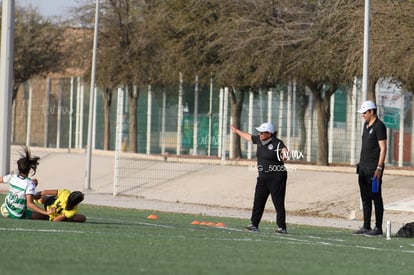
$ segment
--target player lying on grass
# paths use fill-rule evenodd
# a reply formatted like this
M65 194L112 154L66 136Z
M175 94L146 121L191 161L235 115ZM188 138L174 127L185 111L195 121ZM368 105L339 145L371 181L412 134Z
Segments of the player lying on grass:
M66 189L60 189L58 190L44 190L35 194L35 198L39 203L44 205L45 210L55 209L55 212L49 215L49 220L54 221L81 222L86 222L86 216L78 213L78 204L84 200L84 194L79 191L75 191L71 192Z
M9 183L9 189L4 202L1 206L1 212L3 216L18 219L47 219L49 214L53 214L54 210L52 207L46 211L38 206L34 203L35 188L37 185L37 180L28 178L31 171L33 176L35 174L40 158L36 156L32 156L29 148L23 146L23 152L20 153L21 157L17 162L18 171L0 178L0 183Z

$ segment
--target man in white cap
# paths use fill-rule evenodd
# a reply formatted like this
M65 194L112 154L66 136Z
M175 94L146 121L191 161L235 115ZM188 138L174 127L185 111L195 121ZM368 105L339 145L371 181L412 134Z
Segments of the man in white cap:
M377 116L377 108L374 102L366 100L358 111L362 116L365 121L363 129L360 161L357 166L358 180L363 209L364 224L361 228L353 233L354 235L383 236L382 226L384 209L382 195L382 177L384 169L384 165L387 148L387 136L386 127L382 121ZM376 220L374 229L371 229L372 200L374 203Z
M285 199L287 176L287 171L284 165L288 155L288 150L284 143L276 137L273 124L268 122L262 124L256 128L258 135L252 135L238 129L231 125L231 129L233 133L237 134L244 139L257 145L257 165L258 173L251 219L251 224L245 227L245 231L257 232L265 207L267 200L270 194L276 211L276 222L278 226L275 233L283 234L287 234L285 206Z

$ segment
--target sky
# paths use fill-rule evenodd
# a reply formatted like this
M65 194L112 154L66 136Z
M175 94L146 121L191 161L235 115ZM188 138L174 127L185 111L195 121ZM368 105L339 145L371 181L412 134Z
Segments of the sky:
M69 15L68 9L79 6L81 5L79 0L15 0L15 5L19 7L26 7L30 6L30 5L38 10L39 14L45 17L61 17L65 18Z

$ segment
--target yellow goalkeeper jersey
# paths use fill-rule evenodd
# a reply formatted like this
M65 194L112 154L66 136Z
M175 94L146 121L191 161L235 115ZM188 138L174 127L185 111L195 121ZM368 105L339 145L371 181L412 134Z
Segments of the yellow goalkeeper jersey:
M77 206L70 210L66 210L66 208L69 196L71 193L69 190L65 189L60 189L57 194L55 202L51 205L47 207L48 210L53 207L56 209L55 213L49 215L49 220L53 220L58 216L62 214L68 219L73 217L77 214L78 210L77 211Z

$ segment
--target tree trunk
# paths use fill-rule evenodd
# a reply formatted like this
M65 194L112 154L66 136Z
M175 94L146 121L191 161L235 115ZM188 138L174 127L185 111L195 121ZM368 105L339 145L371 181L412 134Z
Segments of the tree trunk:
M298 86L297 85L296 95L297 99L296 104L297 116L299 127L300 140L299 143L299 148L297 148L300 152L304 152L306 146L307 130L306 132L305 116L306 110L309 103L309 98L306 94L306 91L304 87Z
M318 143L318 147L317 164L322 165L329 166L328 158L329 152L328 127L328 123L330 118L330 99L333 94L336 90L337 86L335 84L331 85L329 89L326 91L323 90L324 83L308 83L308 86L312 92L314 96L315 102L315 108L317 112Z
M137 87L128 86L129 106L129 133L128 152L132 152L136 153L138 148L137 137L138 133L137 132L137 108L138 106L139 88Z
M230 92L231 113L232 123L236 128L240 129L241 125L241 114L243 105L244 95L244 91L240 90L237 90L233 88ZM241 158L242 154L241 153L241 149L240 136L235 134L232 134L232 138L233 148L231 148L234 158Z
M371 79L369 83L368 92L368 100L370 100L374 102L376 102L376 99L375 88L378 81L378 79Z
M317 164L322 165L328 166L328 147L329 149L328 140L328 124L330 116L329 111L330 108L329 105L326 107L324 103L324 100L319 97L315 97L315 108L317 112L318 143L318 147Z

